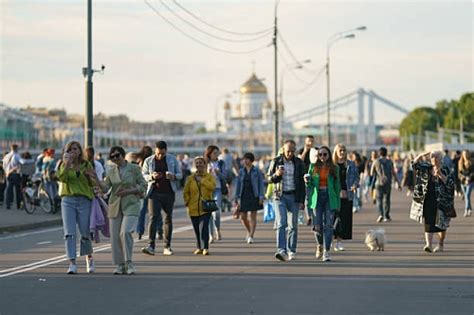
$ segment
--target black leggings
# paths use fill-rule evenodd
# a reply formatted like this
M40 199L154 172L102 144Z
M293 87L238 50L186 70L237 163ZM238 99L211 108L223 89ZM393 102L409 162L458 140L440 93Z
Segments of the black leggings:
M196 240L196 245L197 249L209 249L209 222L211 217L211 213L209 213L199 216L190 216L192 223L195 234Z

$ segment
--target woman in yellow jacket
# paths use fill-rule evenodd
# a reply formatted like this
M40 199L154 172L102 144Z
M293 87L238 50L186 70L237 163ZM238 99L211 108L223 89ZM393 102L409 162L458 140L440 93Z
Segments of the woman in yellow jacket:
M191 219L196 238L197 249L193 252L196 255L200 254L205 255L209 255L209 221L211 216L211 212L204 212L201 204L201 200L212 199L216 184L214 176L207 172L207 163L203 157L195 157L194 162L196 172L187 178L183 193L184 201Z

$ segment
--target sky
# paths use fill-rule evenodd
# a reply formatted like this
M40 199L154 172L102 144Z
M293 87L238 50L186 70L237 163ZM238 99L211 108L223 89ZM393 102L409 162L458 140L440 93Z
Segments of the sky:
M178 7L177 3L206 22L220 28L241 33L251 33L273 27L274 1L219 1L147 0L159 13L189 36L217 49L239 52L266 47L251 54L230 54L204 47L175 30L142 0L93 0L93 67L106 66L104 74L94 74L94 113L126 114L132 119L142 121L204 121L210 126L223 115L223 105L226 98L235 105L239 100L238 89L250 76L254 70L267 86L270 101L274 102L274 53L270 34L256 41L238 42L222 41L201 33L175 16L173 12L192 25L216 36L234 40L247 40L253 37L220 32L203 24ZM323 104L326 98L326 76L319 71L325 66L327 41L335 33L364 25L368 30L355 33L356 38L340 40L330 48L331 98L337 98L360 88L371 90L409 110L421 105L432 106L441 99L457 99L464 93L474 91L474 76L473 3L469 1L314 1L282 0L278 7L278 24L282 37L289 47L294 57L279 43L279 81L283 81L283 98L287 116ZM69 112L83 114L85 110L85 83L81 69L87 62L87 1L31 0L2 0L0 4L0 101L13 107L40 106L50 108L64 108ZM380 103L375 103L375 118L377 123L399 122L405 115ZM354 104L334 112L334 120L343 122L357 119L357 108ZM312 60L302 69L294 69L296 60ZM314 122L324 122L325 114L314 118Z

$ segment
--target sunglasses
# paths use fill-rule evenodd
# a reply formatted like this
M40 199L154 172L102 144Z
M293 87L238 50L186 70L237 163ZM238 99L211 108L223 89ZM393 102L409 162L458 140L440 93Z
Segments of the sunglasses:
M319 153L318 156L321 157L327 157L328 155L328 153Z
M114 154L110 155L110 158L113 159L117 159L121 157L121 154L119 153Z

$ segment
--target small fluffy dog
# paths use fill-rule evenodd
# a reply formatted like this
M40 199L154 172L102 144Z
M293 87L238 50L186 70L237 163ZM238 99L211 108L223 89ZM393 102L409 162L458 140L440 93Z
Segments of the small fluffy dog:
M382 228L378 228L376 229L369 229L366 233L365 243L370 251L384 251L385 245L387 241L385 234L385 230Z

